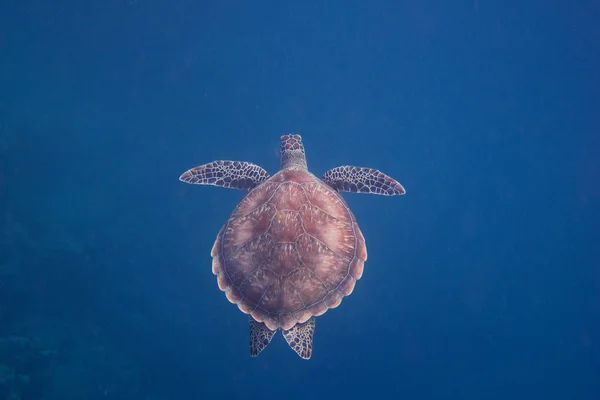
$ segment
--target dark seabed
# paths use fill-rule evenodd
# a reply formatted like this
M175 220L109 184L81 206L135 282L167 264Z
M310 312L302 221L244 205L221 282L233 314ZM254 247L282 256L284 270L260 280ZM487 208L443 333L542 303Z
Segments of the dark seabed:
M553 399L600 400L600 184L600 3L596 1L374 1L284 2L115 0L97 1L4 0L0 8L0 400L191 399ZM258 358L249 358L247 317L226 299L212 274L210 251L217 233L245 192L183 183L177 179L186 169L217 159L253 161L273 173L279 169L279 136L293 131L303 135L310 170L318 175L339 164L378 168L402 182L408 194L392 197L344 193L366 237L369 255L363 277L342 305L318 318L312 360L300 360L279 334Z

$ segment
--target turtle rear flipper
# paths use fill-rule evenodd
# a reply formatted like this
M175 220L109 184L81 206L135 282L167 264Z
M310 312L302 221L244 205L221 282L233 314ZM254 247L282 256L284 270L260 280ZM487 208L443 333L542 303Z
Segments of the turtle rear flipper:
M313 316L309 320L304 323L297 324L289 330L285 330L282 332L285 339L291 348L301 357L306 360L311 359L313 343L313 338L315 327L315 320Z
M276 331L272 331L266 327L265 323L259 322L250 317L250 353L251 357L255 357L267 347Z
M252 189L269 178L269 173L259 166L248 162L236 161L218 160L190 169L180 176L179 180L191 184L212 185L229 188L240 189Z
M378 170L364 167L346 166L341 166L329 170L325 172L321 179L330 186L340 192L347 192L364 193L384 195L402 195L406 192L403 186L399 182Z

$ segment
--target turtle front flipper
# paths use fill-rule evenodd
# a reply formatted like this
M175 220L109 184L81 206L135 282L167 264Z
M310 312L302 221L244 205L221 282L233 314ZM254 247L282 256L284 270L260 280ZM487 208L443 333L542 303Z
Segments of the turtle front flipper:
M312 316L306 323L297 324L289 330L285 330L282 332L285 339L291 348L302 358L307 360L311 358L313 343L313 338L315 327L315 320Z
M269 178L269 173L259 166L248 162L220 160L205 164L191 169L182 174L179 179L184 182L192 184L211 185L237 189L252 189Z
M263 350L267 347L276 331L270 331L265 324L261 322L257 322L254 318L250 317L250 353L251 357L255 357Z
M341 192L347 192L364 193L384 195L402 195L406 192L403 186L394 179L383 173L377 170L368 168L351 166L341 166L329 170L325 172L321 179L333 188Z

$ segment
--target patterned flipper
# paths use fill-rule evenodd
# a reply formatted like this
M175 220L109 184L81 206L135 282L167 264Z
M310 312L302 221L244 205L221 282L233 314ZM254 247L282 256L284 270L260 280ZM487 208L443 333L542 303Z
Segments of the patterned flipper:
M264 323L258 322L251 317L250 318L250 353L251 357L255 357L263 350L267 347L276 331L272 331L268 329Z
M255 187L269 178L268 172L262 168L254 164L248 162L232 161L215 161L191 169L182 174L179 179L184 182L192 184L212 185L237 189L250 189Z
M312 316L308 321L302 324L297 324L289 330L283 332L283 336L291 348L301 357L306 360L311 359L313 343L313 338L315 327L315 320Z
M350 166L341 166L329 170L323 175L321 179L336 190L342 192L349 192L385 195L401 195L405 194L405 190L403 186L394 179L379 171L374 169Z

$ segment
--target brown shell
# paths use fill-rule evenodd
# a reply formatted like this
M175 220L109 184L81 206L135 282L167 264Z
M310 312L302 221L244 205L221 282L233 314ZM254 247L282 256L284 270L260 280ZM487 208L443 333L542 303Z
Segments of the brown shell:
M293 170L283 170L253 190L242 200L218 235L212 250L213 262L213 273L217 275L219 288L225 292L228 299L246 313L272 330L279 328L289 329L297 323L303 323L313 316L318 316L339 305L343 297L351 294L357 280L361 277L367 256L365 241L353 215L343 198L335 191L307 171Z

